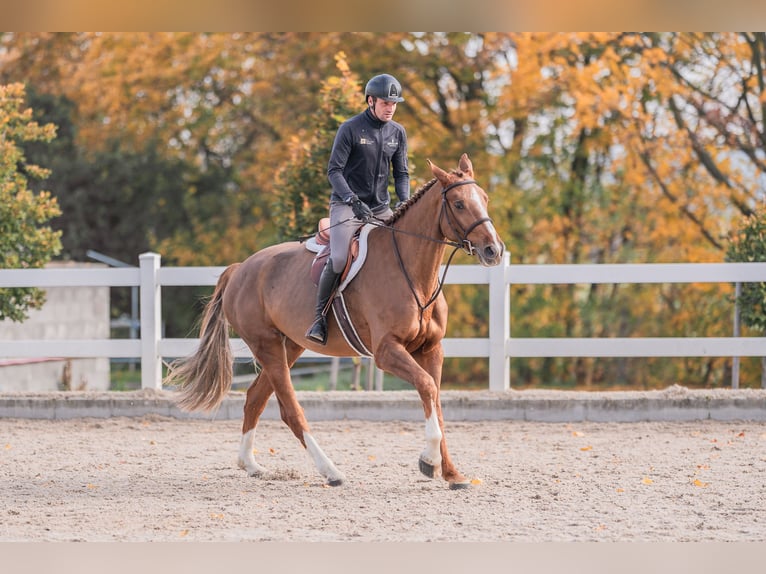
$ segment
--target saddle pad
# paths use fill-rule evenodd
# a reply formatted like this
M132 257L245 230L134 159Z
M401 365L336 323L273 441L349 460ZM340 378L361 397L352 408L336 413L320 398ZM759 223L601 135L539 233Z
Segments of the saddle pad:
M370 224L364 224L360 230L358 239L359 251L356 257L352 262L347 273L338 288L338 293L342 292L359 271L363 265L367 254L367 238L370 231L377 226ZM305 242L306 249L314 253L319 254L327 247L316 240L316 236L313 236ZM314 281L315 285L318 280L318 276Z
M357 257L352 262L348 272L338 288L338 293L342 293L363 266L367 255L367 242L368 236L371 230L377 227L377 226L370 224L365 224L360 231L358 240L359 250Z

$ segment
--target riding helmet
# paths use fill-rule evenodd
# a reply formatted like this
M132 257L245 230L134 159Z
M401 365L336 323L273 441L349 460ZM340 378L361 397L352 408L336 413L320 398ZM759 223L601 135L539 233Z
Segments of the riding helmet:
M365 97L370 96L382 99L386 101L399 103L405 100L401 97L402 89L400 83L392 75L386 74L381 74L375 76L368 81L365 88Z

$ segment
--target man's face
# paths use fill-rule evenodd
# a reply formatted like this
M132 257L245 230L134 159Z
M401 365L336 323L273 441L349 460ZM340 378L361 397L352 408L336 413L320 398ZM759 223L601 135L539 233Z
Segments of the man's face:
M386 122L391 120L396 110L397 104L396 102L389 102L379 98L374 98L374 103L371 108L373 113L378 120Z

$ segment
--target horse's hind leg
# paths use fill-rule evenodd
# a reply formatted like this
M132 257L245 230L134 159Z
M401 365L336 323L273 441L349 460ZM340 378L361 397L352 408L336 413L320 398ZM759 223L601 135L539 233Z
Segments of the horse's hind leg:
M250 476L260 476L264 474L266 469L256 462L254 455L254 445L255 431L259 420L266 407L269 399L274 391L273 386L267 375L262 368L247 391L243 417L242 436L239 452L238 463L239 467L245 469ZM293 344L286 346L286 357L290 368L302 353L304 349Z
M253 451L255 432L258 420L262 414L273 391L272 384L262 371L257 374L255 379L248 389L245 402L242 432L238 461L239 467L247 471L249 476L262 476L266 469L256 462Z
M266 373L279 403L281 418L306 449L318 470L330 486L337 486L345 482L345 477L335 466L322 450L311 434L310 429L303 410L298 401L291 381L289 369L303 350L290 340L284 339L266 341L262 338L259 342L257 349L254 353L263 369L261 377Z

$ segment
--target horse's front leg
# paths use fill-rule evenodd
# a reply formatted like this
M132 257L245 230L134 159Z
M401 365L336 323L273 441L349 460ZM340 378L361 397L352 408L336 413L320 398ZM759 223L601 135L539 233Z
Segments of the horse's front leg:
M451 489L458 489L470 486L470 481L458 471L451 459L447 445L440 395L440 388L443 360L443 351L440 343L429 350L422 348L417 352L413 354L413 359L433 378L436 390L436 395L433 405L432 418L426 422L426 436L428 441L430 425L436 425L440 439L437 446L440 453L439 459L441 463L441 473L443 477L449 484ZM428 475L423 468L423 457L421 457L421 471ZM431 429L430 436L436 436L435 430ZM429 443L424 454L428 451Z
M427 350L421 350L412 355L399 343L392 341L384 341L376 348L375 359L378 367L411 383L418 392L422 402L425 416L425 430L426 446L419 458L419 467L422 473L431 478L441 475L450 484L450 488L463 488L471 483L456 469L450 458L444 434L444 426L439 393L443 355L440 343Z

